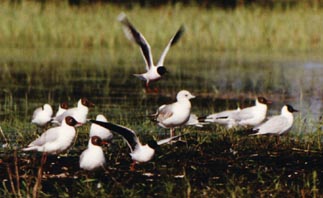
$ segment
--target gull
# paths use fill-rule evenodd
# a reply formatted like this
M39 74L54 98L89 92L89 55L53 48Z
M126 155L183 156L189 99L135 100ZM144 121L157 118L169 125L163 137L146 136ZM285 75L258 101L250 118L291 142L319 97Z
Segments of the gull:
M293 124L293 120L294 120L293 116L293 112L299 112L290 105L287 104L282 107L280 116L279 114L270 118L265 122L260 125L253 128L253 131L258 133L252 134L253 135L273 134L280 135L290 130Z
M100 137L96 136L92 136L89 141L88 144L88 146L86 150L84 150L80 156L80 160L79 162L80 168L90 171L93 170L100 168L104 168L106 161L104 154L104 153L101 146L105 145L108 143L107 142L102 140Z
M47 104L45 104L41 107L39 107L34 110L31 123L36 124L38 126L43 126L50 122L52 118L53 111L51 105Z
M121 135L126 140L127 144L131 150L130 155L133 161L131 165L130 169L133 170L136 163L141 163L150 161L153 157L155 153L155 149L159 146L163 144L167 143L175 139L180 137L182 135L175 136L157 141L153 140L150 141L146 144L142 144L136 134L136 132L130 129L123 126L118 125L107 122L103 122L94 120L90 120L90 122L97 124Z
M113 138L113 134L110 131L110 130L103 127L99 125L92 123L90 129L90 137L97 136L101 138L103 140L109 140ZM98 114L96 118L97 121L107 122L107 120L105 116L101 114Z
M238 125L243 126L256 126L263 122L266 117L267 109L268 109L267 104L269 104L272 102L263 97L257 97L255 101L255 105L253 106L242 109L239 111L231 115L229 118L234 120Z
M86 123L87 119L87 115L89 110L89 107L93 107L95 105L87 99L86 98L82 98L78 101L77 106L77 107L67 109L64 113L59 116L54 118L52 122L55 123L60 124L65 117L68 116L72 116L74 119L83 124Z
M167 71L164 65L164 60L171 46L172 46L178 42L184 31L184 27L182 25L176 33L171 39L162 53L157 65L154 65L150 46L143 35L138 31L135 28L130 22L127 17L124 13L121 13L118 17L118 19L122 24L124 28L124 31L129 40L133 41L138 45L140 46L142 54L146 64L146 72L141 74L134 74L134 76L146 81L146 86L147 90L149 88L149 84L151 81L155 81L160 79Z
M204 120L206 122L210 122L220 124L220 125L224 125L229 129L238 125L238 124L233 117L241 110L238 106L238 108L233 110L228 110L212 114L207 116Z
M53 119L57 118L58 117L64 113L68 108L68 106L67 102L63 102L59 105L58 110L56 113L54 118Z
M169 104L165 104L159 107L156 113L152 115L151 116L156 123L160 126L164 128L170 128L170 136L171 138L174 134L174 130L176 126L177 127L184 125L189 121L191 113L190 114L191 109L191 105L190 100L196 97L190 93L190 92L186 90L182 90L180 91L179 91L176 97L177 101L173 103Z
M80 125L80 123L76 121L73 117L67 116L63 121L61 125L56 127L51 128L46 131L39 137L28 145L27 147L22 149L24 151L32 151L32 150L45 153L48 154L58 154L68 149L71 145L75 137L76 133L75 127Z

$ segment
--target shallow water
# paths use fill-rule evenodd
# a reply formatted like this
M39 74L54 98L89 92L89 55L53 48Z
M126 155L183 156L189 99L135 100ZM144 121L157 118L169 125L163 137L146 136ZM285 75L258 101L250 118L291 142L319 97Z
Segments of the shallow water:
M134 59L125 59L105 50L97 51L46 49L41 51L25 50L15 50L9 53L7 51L0 53L0 95L2 99L0 105L0 125L13 147L20 148L35 138L37 129L30 121L33 110L46 102L54 106L54 112L60 102L67 101L73 107L79 98L86 97L97 105L90 112L89 118L94 118L100 112L113 122L125 125L136 130L144 140L153 137L158 138L168 135L168 131L157 127L147 119L147 115L154 112L158 106L174 101L178 90L186 89L197 96L192 102L192 111L201 116L227 109L252 105L255 97L261 95L272 100L268 115L278 114L283 104L288 103L301 111L296 117L295 124L291 132L298 134L311 132L317 128L319 119L322 114L323 61L318 58L305 55L274 56L259 54L223 54L207 52L202 55L180 55L168 57L166 61L169 72L164 79L150 85L159 89L159 93L147 94L144 89L144 83L131 75L144 70L140 54L129 54ZM287 176L286 183L293 182L290 178L295 177L297 184L304 182L304 178L311 174L312 168L318 169L317 162L321 154L306 155L295 152L285 158L289 151L278 150L278 155L272 155L264 149L257 152L247 149L235 154L234 143L218 140L201 145L190 136L194 150L188 145L179 145L174 149L168 146L159 153L153 162L139 166L139 172L132 173L127 170L130 160L127 147L119 139L108 150L119 153L108 152L109 171L97 179L101 182L106 182L105 187L114 187L111 175L120 182L124 177L129 182L121 184L127 187L135 183L146 183L142 191L149 191L151 195L161 195L162 187L158 186L158 180L187 186L185 178L181 180L186 174L191 178L192 185L202 188L209 185L220 189L229 183L232 176L243 179L248 178L252 180L260 176L257 171L266 170L263 174ZM59 192L51 188L60 182L71 183L85 178L84 173L78 169L78 155L86 146L89 126L84 126L79 132L78 140L67 157L59 158L53 157L49 159L51 165L47 165L48 175L54 175L53 179L46 179L43 183L46 192L54 195ZM31 158L32 164L26 163L27 168L36 169L38 155L18 153L23 158ZM3 148L0 155L5 160L12 161L12 152ZM201 132L208 133L217 133L218 127L209 126ZM55 177L64 171L67 167L69 175L62 180ZM173 167L174 163L184 169L178 170ZM6 173L6 167L2 166L1 171ZM183 155L187 160L178 161ZM281 166L273 168L279 161ZM184 129L191 130L200 132L200 129ZM68 189L76 193L78 189ZM203 139L203 134L197 137ZM179 153L172 153L176 149ZM0 177L7 178L6 174ZM239 184L244 185L245 180ZM257 168L256 173L253 167Z

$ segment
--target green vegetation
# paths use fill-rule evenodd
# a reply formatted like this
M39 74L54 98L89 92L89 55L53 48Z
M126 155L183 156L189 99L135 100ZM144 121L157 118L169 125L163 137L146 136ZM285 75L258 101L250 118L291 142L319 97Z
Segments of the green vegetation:
M183 42L178 43L186 50L196 53L202 49L216 51L278 51L298 52L319 51L323 49L323 40L321 32L322 28L323 9L319 7L309 7L298 6L284 9L280 8L269 9L258 7L242 7L232 10L224 10L216 8L207 9L191 6L186 7L179 4L175 6L164 6L156 8L145 8L135 7L129 10L125 8L106 4L96 4L92 6L80 7L71 7L63 3L47 3L43 7L40 3L25 1L17 5L13 5L3 0L0 4L0 43L0 47L31 48L107 48L113 51L121 48L132 46L125 40L120 27L116 19L119 13L123 11L127 13L133 22L146 37L152 46L164 46L168 39L181 24L185 24L187 31Z
M181 5L152 8L126 8L104 4L85 7L70 7L66 4L51 1L43 6L32 1L24 1L16 5L1 1L0 7L0 141L0 174L0 192L3 196L32 197L35 181L41 182L41 188L36 189L41 197L318 197L322 196L322 129L321 110L322 98L322 27L323 9L315 7L276 8L272 10L258 7L241 7L233 10L209 9ZM168 135L168 131L160 128L147 119L147 115L155 111L159 105L172 102L179 89L187 89L198 97L192 101L192 111L198 115L206 115L217 111L250 105L256 95L262 95L274 101L267 115L276 115L284 103L290 103L302 112L297 114L292 132L278 140L274 137L250 137L241 129L227 130L215 125L209 125L202 128L183 128L189 134L184 138L185 142L168 145L160 148L151 162L138 165L135 172L129 171L130 159L128 147L118 135L106 149L107 171L91 173L79 169L78 158L87 145L89 125L78 128L78 138L67 155L51 156L43 168L45 177L37 179L41 155L37 153L25 153L19 150L37 137L41 131L29 122L34 109L47 102L56 109L59 102L66 101L73 107L80 97L87 97L97 105L90 112L89 118L94 118L99 113L106 115L109 121L124 125L137 131L144 143L153 138L158 139ZM165 62L170 72L160 81L152 84L160 90L159 94L146 94L140 81L131 74L143 71L143 61L137 46L126 39L116 18L121 11L125 11L138 29L144 34L151 45L156 60L170 38L181 24L185 24L187 31L179 43L170 50Z

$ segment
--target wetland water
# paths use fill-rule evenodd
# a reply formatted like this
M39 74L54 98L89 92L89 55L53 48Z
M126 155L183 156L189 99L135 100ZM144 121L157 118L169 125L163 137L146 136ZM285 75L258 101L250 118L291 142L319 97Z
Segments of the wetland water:
M36 137L37 128L29 123L34 108L50 102L55 111L59 102L66 101L73 107L80 97L86 97L97 105L89 113L89 118L95 118L96 114L101 113L114 123L125 125L136 130L144 141L152 137L159 138L168 135L168 131L156 126L145 117L155 111L158 106L174 101L178 90L186 89L197 96L192 102L192 111L200 116L227 109L252 105L255 97L261 95L273 101L269 108L268 116L278 114L283 104L288 103L300 110L291 133L297 135L296 139L292 138L280 148L272 141L262 138L254 140L259 145L251 146L248 138L214 125L207 126L202 129L190 127L183 130L190 133L187 138L187 142L162 147L153 161L138 166L138 171L133 173L128 170L130 162L129 151L119 136L107 149L108 170L103 174L88 174L78 169L78 156L86 146L89 126L84 126L79 129L78 139L67 155L59 158L51 156L44 169L48 173L42 184L44 192L52 195L69 194L70 196L83 194L101 182L103 186L100 193L104 194L109 189L113 188L111 195L122 192L125 196L131 193L121 189L133 189L136 196L146 194L161 196L165 190L170 195L182 196L191 193L202 196L204 192L212 195L231 194L229 188L235 190L236 186L249 186L241 192L250 193L257 188L260 195L264 191L275 194L274 183L281 185L282 193L286 191L297 194L300 188L305 189L305 194L310 193L317 178L321 178L322 172L321 152L316 151L310 155L298 150L298 143L303 144L302 135L316 130L320 126L319 119L323 111L323 76L323 62L321 58L295 55L284 56L280 55L247 54L225 54L211 53L186 56L170 53L165 62L169 72L165 78L151 85L160 89L158 94L145 94L143 82L131 75L144 70L143 61L137 50L129 55L130 59L124 59L112 52L105 51L51 50L42 51L24 50L13 50L12 53L2 52L0 63L1 128L11 144L11 149L1 148L1 178L5 186L9 186L6 165L13 161L13 148L19 149ZM19 151L21 175L34 172L40 159L38 154L25 154ZM61 190L60 182L66 185ZM86 178L96 178L87 181Z

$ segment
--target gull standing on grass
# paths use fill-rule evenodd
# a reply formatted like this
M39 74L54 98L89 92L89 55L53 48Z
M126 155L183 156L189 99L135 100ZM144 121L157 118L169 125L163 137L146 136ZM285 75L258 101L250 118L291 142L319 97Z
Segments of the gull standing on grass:
M108 143L107 142L102 140L100 137L96 136L92 136L89 141L87 149L83 151L81 155L80 154L80 158L79 165L80 163L80 168L90 171L100 168L104 168L106 161L103 150L101 146L105 145Z
M151 116L156 123L160 126L164 128L170 128L170 137L174 137L174 131L175 127L179 127L186 124L189 121L191 113L191 104L190 99L192 99L196 97L190 93L190 92L186 90L182 90L180 91L179 91L176 97L177 101L173 103L169 104L165 104L159 107L156 113L152 115Z
M135 28L130 22L127 18L127 16L123 13L121 13L118 17L118 19L122 24L124 28L125 31L124 31L129 40L133 41L140 46L141 52L144 58L146 65L146 72L141 74L134 74L135 76L140 78L141 79L146 81L146 89L149 89L149 84L151 81L155 81L161 78L167 71L164 65L164 60L168 51L169 51L170 47L177 43L177 42L183 34L184 30L183 26L181 26L174 36L171 39L164 50L156 66L153 62L153 57L151 51L150 45L149 44L141 33L135 29Z
M238 124L234 118L235 114L236 114L241 110L238 106L238 108L234 110L228 110L217 113L216 113L209 115L205 118L199 118L207 122L216 123L222 125L227 126L225 127L229 129L236 126L238 125Z
M257 97L255 101L255 105L253 106L242 109L231 116L236 121L239 126L256 126L263 122L266 117L267 109L268 109L267 104L269 104L272 102L263 97Z
M258 132L250 135L257 135L270 134L281 135L286 132L290 130L293 124L294 119L293 116L293 112L299 112L290 105L287 104L282 107L280 116L279 114L270 118L265 122L258 126L253 128L253 132Z
M45 104L41 107L39 107L35 109L33 113L32 120L31 122L36 125L41 127L44 126L51 121L53 112L51 105L47 104Z
M143 145L140 141L135 132L135 131L132 130L123 126L118 125L107 122L103 122L94 120L90 120L90 122L97 124L121 135L126 141L131 151L130 155L133 161L133 162L130 167L130 170L134 171L136 163L140 163L147 162L152 159L155 153L155 149L160 145L167 143L175 139L180 137L182 135L175 136L161 140L157 142L154 140L149 141L148 143Z
M99 125L92 123L90 129L90 137L97 136L101 138L103 140L109 140L113 138L113 135L110 130ZM98 116L97 114L96 120L99 121L103 122L107 122L107 120L105 116L101 114L99 114Z
M95 105L87 99L86 98L82 98L78 101L77 106L77 107L67 109L64 113L52 120L54 121L51 122L55 123L60 124L65 117L68 116L72 116L74 119L83 124L85 124L87 120L87 115L89 111L89 107L93 107Z
M41 163L45 164L47 158L47 154L57 154L61 153L65 151L71 146L74 139L75 139L76 133L75 127L82 125L76 121L73 117L67 116L63 121L61 125L56 127L51 128L46 131L39 137L28 145L27 147L22 149L24 151L34 151L43 152Z

